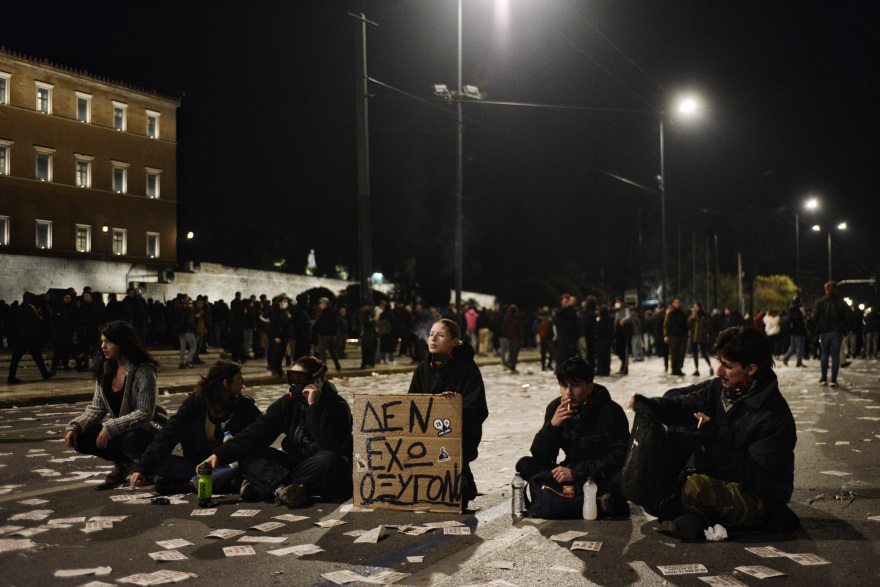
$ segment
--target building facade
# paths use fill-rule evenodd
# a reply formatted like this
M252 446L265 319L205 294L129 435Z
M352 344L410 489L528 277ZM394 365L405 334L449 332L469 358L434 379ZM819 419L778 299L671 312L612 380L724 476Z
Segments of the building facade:
M112 261L160 276L163 269L173 269L177 263L176 117L179 100L0 49L0 254L31 257L51 257L77 261Z

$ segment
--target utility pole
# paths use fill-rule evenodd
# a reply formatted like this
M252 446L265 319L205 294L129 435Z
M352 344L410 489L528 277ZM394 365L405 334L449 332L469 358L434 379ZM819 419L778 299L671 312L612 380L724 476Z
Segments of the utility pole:
M366 36L366 24L379 25L366 19L363 13L359 15L349 14L361 22L360 30L361 36L357 58L356 84L357 88L357 147L358 175L358 206L360 254L359 263L360 289L360 302L362 306L372 302L371 280L373 271L372 264L371 205L369 151L368 112L368 101L369 97L368 86Z

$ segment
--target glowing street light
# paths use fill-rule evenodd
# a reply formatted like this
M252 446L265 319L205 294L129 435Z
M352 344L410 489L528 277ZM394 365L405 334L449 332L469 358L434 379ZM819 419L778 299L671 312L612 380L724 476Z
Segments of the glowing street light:
M194 238L194 233L191 231L189 231L188 233L187 231L186 237L189 241L190 240Z
M796 247L796 286L798 291L800 291L801 277L799 242L799 212L795 210ZM805 208L810 211L815 211L819 206L818 198L812 197L803 204Z
M832 281L832 232L829 228L827 231L828 255L828 281ZM841 222L835 227L839 230L847 230L847 222ZM820 225L816 224L811 229L817 232L821 232L822 229Z

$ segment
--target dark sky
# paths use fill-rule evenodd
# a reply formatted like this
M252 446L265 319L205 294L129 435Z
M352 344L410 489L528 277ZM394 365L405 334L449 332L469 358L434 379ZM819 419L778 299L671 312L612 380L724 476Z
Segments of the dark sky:
M880 5L875 2L784 2L464 0L464 80L483 91L486 103L465 105L465 290L507 291L518 282L543 279L600 285L615 295L636 282L640 214L646 275L660 263L660 209L655 177L659 172L659 120L666 110L666 182L670 274L674 276L679 229L688 269L693 237L700 245L717 233L721 271L734 273L738 251L751 274L795 273L795 211L801 210L801 265L805 280L821 281L827 274L826 240L808 226L846 220L848 231L834 235L835 278L860 278L880 270L880 119L880 37L876 34ZM399 0L294 2L51 2L35 0L4 5L0 43L15 50L167 93L185 92L178 114L179 229L198 234L181 256L236 265L267 266L283 258L292 272L303 270L309 249L315 248L319 274L331 274L337 264L357 269L355 61L360 26L346 13L361 12L381 26L368 28L369 75L387 85L371 84L370 121L374 268L393 279L410 266L423 286L452 288L454 153L453 108L432 96L431 84L456 82L456 1ZM692 90L703 104L696 119L681 120L672 111L678 96ZM823 208L812 217L800 207L809 195L819 196ZM501 105L492 102L570 106L578 109ZM619 175L650 189L645 191L609 176Z

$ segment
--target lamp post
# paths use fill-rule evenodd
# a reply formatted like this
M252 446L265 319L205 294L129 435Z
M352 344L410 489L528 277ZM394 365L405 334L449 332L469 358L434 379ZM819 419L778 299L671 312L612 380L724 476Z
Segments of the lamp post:
M657 179L661 197L661 237L662 241L661 256L662 267L661 276L661 286L660 305L664 307L667 290L667 250L666 227L666 187L665 180L664 121L665 113L661 113L660 120L660 174ZM692 115L697 108L696 100L688 98L683 100L679 103L678 112L687 115Z
M795 210L795 221L796 253L796 272L797 284L796 282L797 291L800 292L801 288L800 250L799 241L799 212ZM807 201L803 206L809 210L812 211L818 208L818 199L814 197Z
M830 228L827 231L827 239L828 261L828 281L832 281L832 232ZM841 222L835 227L839 230L844 230L848 228L846 222ZM818 232L822 230L821 225L814 225L812 229Z

